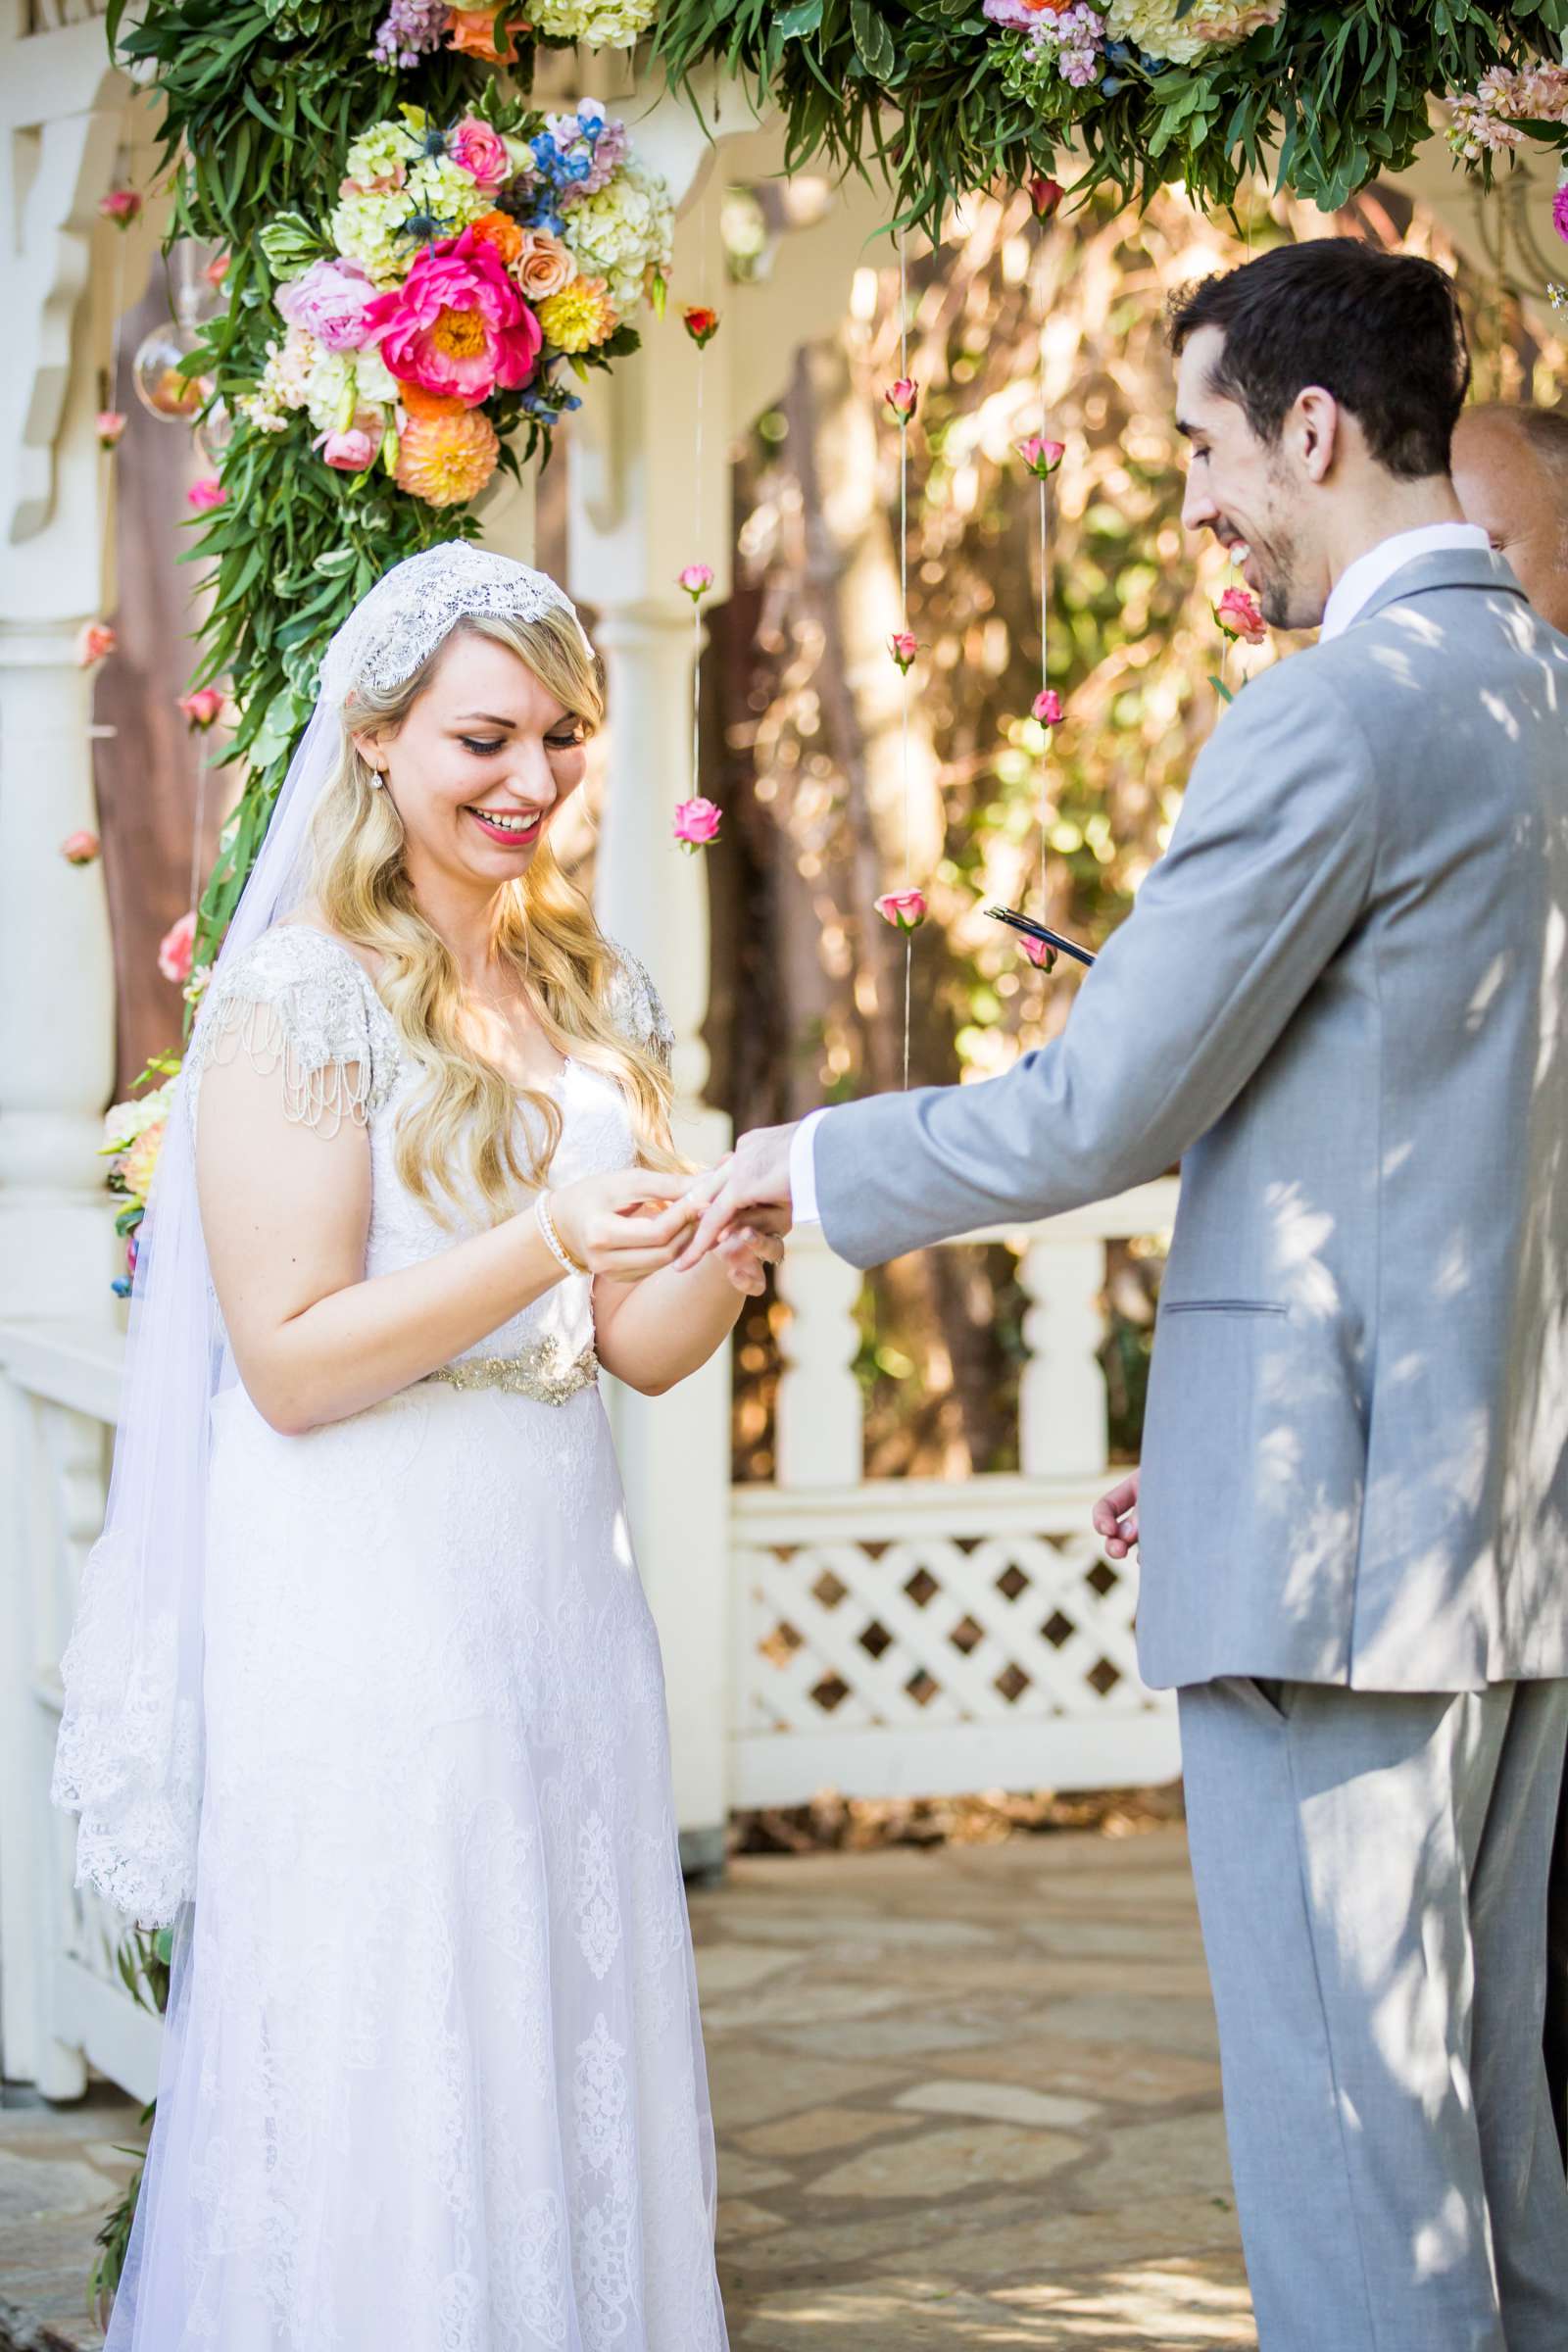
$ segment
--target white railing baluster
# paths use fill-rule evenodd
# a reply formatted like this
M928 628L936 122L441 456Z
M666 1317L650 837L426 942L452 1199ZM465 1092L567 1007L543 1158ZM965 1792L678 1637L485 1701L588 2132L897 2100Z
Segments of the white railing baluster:
M1047 1226L1031 1237L1020 1259L1020 1281L1030 1301L1022 1329L1031 1355L1020 1380L1019 1457L1024 1475L1047 1477L1099 1476L1107 1459L1106 1386L1098 1354L1104 1341L1104 1242L1098 1238L1057 1240Z
M783 1362L776 1406L777 1484L788 1489L856 1486L862 1474L863 1403L853 1367L860 1340L855 1314L863 1279L859 1272L832 1254L815 1228L806 1228L792 1241L778 1275L779 1294L790 1314L780 1342Z

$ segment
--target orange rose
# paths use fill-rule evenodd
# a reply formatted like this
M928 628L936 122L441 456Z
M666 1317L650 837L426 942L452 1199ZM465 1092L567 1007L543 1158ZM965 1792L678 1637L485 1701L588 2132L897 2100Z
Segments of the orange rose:
M399 387L400 404L408 417L421 419L455 416L465 412L466 404L454 396L431 393L411 382L402 382Z
M519 232L521 240L520 250L513 266L513 273L524 297L535 305L564 290L576 273L576 264L567 246L551 232L530 228Z
M492 37L496 11L493 6L479 9L451 8L446 34L447 43L456 52L499 64L514 63L517 55L515 33L530 29L521 17L509 23L505 31L506 48L498 50Z
M504 265L511 268L516 261L524 243L524 230L508 215L498 209L488 212L470 224L472 235L493 247Z

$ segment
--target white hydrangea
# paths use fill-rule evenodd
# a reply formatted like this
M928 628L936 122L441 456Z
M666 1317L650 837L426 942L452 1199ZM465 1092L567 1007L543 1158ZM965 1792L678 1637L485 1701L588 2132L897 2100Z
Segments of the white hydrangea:
M1254 31L1277 22L1284 10L1285 0L1194 0L1183 12L1183 0L1110 0L1105 28L1107 40L1124 40L1153 59L1191 65L1220 48L1235 45Z
M656 16L658 0L535 0L529 14L535 31L546 39L586 43L594 48L622 49L633 47Z
M456 234L492 208L494 197L449 157L422 155L419 138L401 124L383 123L350 147L345 183L353 182L367 193L342 195L330 218L330 233L339 255L359 264L379 287L401 283L422 239L402 234L409 220L418 214L440 222L439 234ZM377 189L373 183L393 176L400 163L406 172L402 186Z
M354 354L359 400L371 403L391 404L400 397L400 385L386 367L377 346L370 345Z
M172 1077L158 1088L136 1098L112 1105L105 1115L102 1152L106 1155L126 1151L148 1128L168 1118L172 1102L176 1081Z
M335 353L318 345L307 387L306 407L313 426L319 433L339 429L352 416L356 393L355 354Z
M569 208L564 215L563 235L584 276L605 278L615 309L624 316L645 293L649 267L667 278L672 263L673 210L663 177L628 158L605 188Z

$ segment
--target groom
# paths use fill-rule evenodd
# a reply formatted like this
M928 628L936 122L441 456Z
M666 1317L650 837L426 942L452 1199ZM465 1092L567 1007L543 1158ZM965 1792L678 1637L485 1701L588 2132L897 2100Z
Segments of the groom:
M1184 520L1230 548L1276 627L1321 627L1321 642L1250 681L1199 758L1169 850L1081 990L1062 1037L993 1081L868 1100L747 1137L713 1179L690 1257L743 1214L820 1215L834 1250L862 1267L981 1225L1052 1215L1183 1166L1182 1201L1159 1314L1144 1450L1139 1657L1151 1685L1178 1688L1192 1853L1220 2030L1234 2178L1263 2352L1563 2352L1568 2345L1568 2200L1545 2097L1540 2040L1546 1867L1568 1730L1568 643L1534 618L1509 568L1460 517L1447 464L1469 367L1450 284L1432 265L1326 239L1271 252L1190 292L1174 316L1179 425L1192 450Z

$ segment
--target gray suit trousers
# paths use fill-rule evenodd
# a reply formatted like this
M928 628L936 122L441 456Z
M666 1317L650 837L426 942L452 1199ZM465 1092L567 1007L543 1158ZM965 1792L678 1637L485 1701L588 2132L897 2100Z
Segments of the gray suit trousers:
M1568 2344L1568 2199L1542 2062L1547 1876L1568 1730L1568 1683L1501 1684L1474 1693L1380 1694L1321 1686L1226 1678L1181 1690L1180 1710L1192 1858L1219 2024L1231 2162L1262 2352L1564 2352Z

